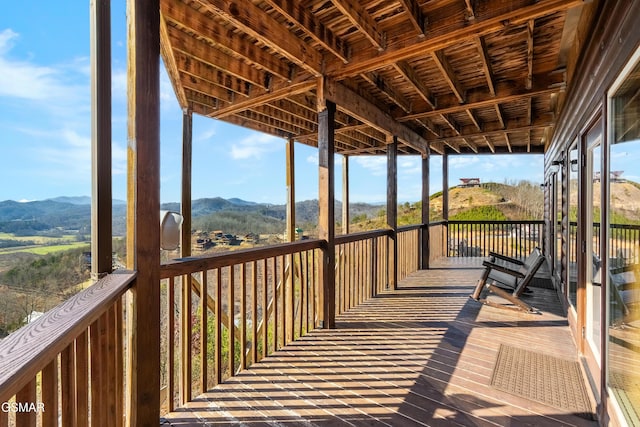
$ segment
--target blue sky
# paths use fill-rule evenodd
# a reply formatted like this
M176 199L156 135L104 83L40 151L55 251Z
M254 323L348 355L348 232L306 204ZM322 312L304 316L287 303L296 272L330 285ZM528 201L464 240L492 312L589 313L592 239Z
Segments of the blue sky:
M56 2L26 0L22 2L5 2L0 13L0 159L0 200L39 200L59 196L90 195L90 127L89 0L63 0ZM193 197L235 197L258 202L283 203L286 197L285 174L285 140L194 115L193 144ZM112 2L113 182L113 198L126 199L126 20L124 0L117 0ZM483 182L524 180L542 182L543 160L541 155L484 156L450 156L450 185L456 185L460 177L480 177ZM163 69L161 77L161 187L162 202L179 201L182 112L175 98L168 78ZM383 202L386 198L386 157L360 157L350 160L350 194L352 202ZM317 149L296 143L296 200L317 199ZM399 159L399 201L418 201L421 193L419 157L403 157ZM434 156L431 162L431 193L442 189L441 156ZM337 197L341 197L341 156L336 157Z

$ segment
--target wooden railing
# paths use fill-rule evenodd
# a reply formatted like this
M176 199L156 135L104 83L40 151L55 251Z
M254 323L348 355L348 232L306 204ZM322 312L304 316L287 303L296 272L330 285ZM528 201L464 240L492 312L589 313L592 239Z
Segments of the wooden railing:
M398 262L397 266L398 272L398 280L402 280L408 275L420 269L421 259L421 244L420 242L422 230L423 229L422 225L412 225L412 226L399 227L397 234L398 258Z
M22 328L0 341L0 401L4 407L0 411L0 426L59 426L92 425L124 425L125 385L124 365L125 339L123 335L124 309L123 297L135 279L135 272L118 271L107 276Z
M336 260L335 271L336 283L336 314L340 314L358 305L388 288L389 282L389 242L390 230L377 230L375 231L350 234L336 237Z
M317 324L318 274L325 242L319 240L307 240L250 250L241 250L205 257L174 260L161 266L162 314L164 336L161 359L161 412L165 413L191 400L194 389L200 393L232 376L315 328Z
M544 221L451 221L447 221L447 257L487 257L490 251L499 253L514 258L526 257L533 248L542 244Z

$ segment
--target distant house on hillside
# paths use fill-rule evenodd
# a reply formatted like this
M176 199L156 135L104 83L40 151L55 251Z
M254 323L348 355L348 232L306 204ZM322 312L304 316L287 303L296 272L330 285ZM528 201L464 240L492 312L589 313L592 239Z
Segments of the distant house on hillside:
M611 171L610 174L610 182L615 183L622 183L626 182L626 179L622 178L624 171ZM602 172L598 171L594 173L593 181L596 182L600 182L601 180L601 173Z
M460 178L461 184L458 186L463 187L479 187L480 185L480 178Z

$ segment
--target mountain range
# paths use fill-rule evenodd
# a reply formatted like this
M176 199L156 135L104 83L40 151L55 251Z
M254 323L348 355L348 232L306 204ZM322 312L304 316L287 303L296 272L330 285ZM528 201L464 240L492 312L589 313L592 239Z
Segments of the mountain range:
M14 233L24 235L39 234L53 230L62 233L69 230L73 230L81 234L89 234L91 221L91 198L86 196L76 197L63 196L40 201L20 202L9 200L0 202L0 232ZM253 220L263 218L271 223L275 220L283 222L286 218L286 205L260 203L234 198L227 199L216 197L199 199L192 201L192 215L194 219L222 213L230 213L251 215ZM308 200L296 203L296 222L316 224L318 216L318 200ZM113 206L113 235L121 235L125 234L126 216L126 202L114 199ZM350 204L350 214L372 216L381 210L382 206L363 203ZM160 205L162 210L180 211L180 203L173 202ZM336 218L340 218L341 202L336 202Z

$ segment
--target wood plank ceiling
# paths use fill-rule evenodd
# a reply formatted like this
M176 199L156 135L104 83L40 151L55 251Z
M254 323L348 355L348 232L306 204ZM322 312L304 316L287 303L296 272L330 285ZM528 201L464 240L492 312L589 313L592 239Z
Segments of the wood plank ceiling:
M567 51L571 48L583 1L571 0L161 0L161 53L181 107L203 115L311 145L317 145L318 93L337 103L336 152L346 154L383 154L392 133L400 139L399 153L424 154L429 150L439 153L503 153L542 152L549 140L567 82Z

